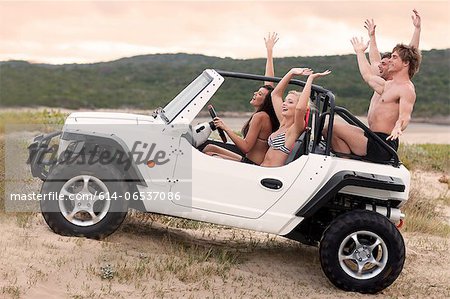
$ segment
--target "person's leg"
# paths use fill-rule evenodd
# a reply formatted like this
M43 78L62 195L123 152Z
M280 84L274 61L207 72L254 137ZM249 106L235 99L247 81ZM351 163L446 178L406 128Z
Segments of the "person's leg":
M214 157L218 157L223 159L230 160L238 162L242 162L242 158L241 156L237 157L233 157L226 155L215 153L207 153L209 152L205 153Z
M333 127L332 146L333 151L339 153L350 154L352 153L359 156L365 156L367 152L367 137L365 137L364 132L361 128L347 124L339 123L334 123ZM327 126L323 131L325 139L326 138Z
M200 151L205 152L205 150L206 146L210 145L214 145L219 147L224 148L230 151L240 155L242 156L244 155L234 144L230 143L224 143L221 141L219 141L208 139L206 142L198 147L196 148Z
M225 159L233 160L237 161L241 161L242 157L242 156L237 154L233 152L215 145L209 144L204 148L203 152L206 154L213 156L219 156Z

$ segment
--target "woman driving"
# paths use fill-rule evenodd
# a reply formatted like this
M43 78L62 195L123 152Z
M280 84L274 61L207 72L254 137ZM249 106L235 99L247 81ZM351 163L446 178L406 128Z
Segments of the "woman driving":
M268 136L279 127L279 122L272 105L271 94L274 84L273 82L266 82L258 90L254 92L250 104L254 107L255 111L243 127L242 132L243 137L239 136L218 117L214 121L216 127L223 129L225 132L235 144L235 149L231 148L227 149L218 144L209 144L202 150L206 154L232 160L259 165L263 160L266 152L268 148L267 141ZM265 39L265 43L267 51L267 56L265 76L274 76L273 55L273 48L279 38L276 33L269 34Z

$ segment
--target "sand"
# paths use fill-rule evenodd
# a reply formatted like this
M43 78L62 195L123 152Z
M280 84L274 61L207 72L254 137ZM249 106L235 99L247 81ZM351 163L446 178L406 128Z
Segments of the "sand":
M208 225L199 229L182 229L151 221L161 219L150 214L129 215L119 230L105 240L100 241L56 235L48 228L40 214L0 214L1 235L0 240L0 298L171 298L178 297L207 298L368 298L373 296L344 292L336 288L327 280L320 267L317 248L303 245L277 236L256 232ZM404 270L394 284L379 294L376 298L448 298L450 294L450 269L449 240L442 237L417 233L403 233L407 249L407 255ZM448 184L439 183L440 173L415 172L413 176L413 184L428 185L420 190L427 196L439 196L448 192ZM113 273L111 279L105 279L108 268Z

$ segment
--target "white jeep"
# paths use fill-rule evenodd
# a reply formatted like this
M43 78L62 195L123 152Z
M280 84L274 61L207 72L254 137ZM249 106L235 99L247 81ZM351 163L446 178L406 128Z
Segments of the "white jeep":
M308 129L301 135L284 166L269 168L212 157L201 152L196 148L207 140L214 126L209 122L191 125L195 118L224 82L224 78L278 82L281 78L276 78L207 69L162 109L158 109L151 115L97 112L73 113L68 116L61 132L37 136L29 147L29 161L33 175L44 180L41 192L48 199L40 201L42 213L50 228L58 234L94 238L102 238L114 232L125 218L128 208L270 233L318 247L323 271L333 284L344 290L371 293L379 292L394 282L402 270L405 258L404 241L396 226L402 223L404 215L399 210L409 197L410 173L400 162L396 152L345 109L336 106L333 93L317 85L313 86L311 98L312 107L308 122ZM392 153L393 159L383 164L365 161L363 157L344 157L331 151L332 123L337 114L348 122L359 126L370 136ZM327 118L329 124L327 138L321 136ZM59 138L59 146L50 146L52 138ZM291 79L291 84L303 86L304 82Z

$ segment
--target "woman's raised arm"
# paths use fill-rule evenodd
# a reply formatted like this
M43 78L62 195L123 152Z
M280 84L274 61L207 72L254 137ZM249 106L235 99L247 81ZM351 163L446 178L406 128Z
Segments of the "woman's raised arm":
M273 77L275 73L274 74L273 54L273 50L274 46L279 39L277 33L273 32L273 34L269 33L267 38L264 38L265 43L267 52L267 56L265 72L265 76ZM274 87L274 82L265 81L264 84L267 85Z
M273 107L276 115L281 124L282 118L281 110L282 112L283 95L291 79L296 75L306 75L310 73L312 71L308 68L292 68L282 79L277 85L271 94Z
M324 72L320 73L313 73L311 71L298 101L294 117L294 123L293 128L298 136L305 128L305 116L308 102L311 94L312 84L314 79L325 76L331 73L330 69Z

